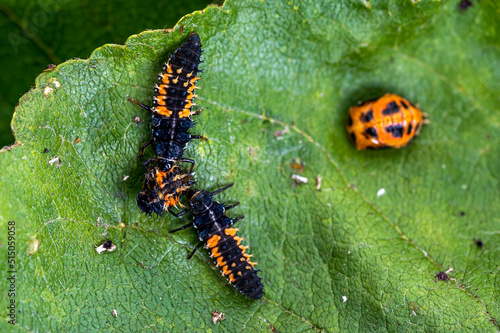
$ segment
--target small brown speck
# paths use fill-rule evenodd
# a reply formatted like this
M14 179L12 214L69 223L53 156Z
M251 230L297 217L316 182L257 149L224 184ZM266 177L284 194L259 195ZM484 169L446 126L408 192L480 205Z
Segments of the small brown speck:
M274 132L275 137L278 138L284 134L290 132L289 128L287 125L283 130Z
M212 320L213 324L215 324L219 321L222 321L226 319L224 313L220 313L216 311L213 311L212 314Z
M299 173L303 173L305 168L305 164L301 158L296 158L292 159L289 165L293 169L297 172Z
M138 116L137 115L134 119L134 121L138 124L140 124L142 121L140 117Z
M447 274L443 271L439 272L435 275L435 281L444 281L448 282L449 280L449 278Z
M111 240L108 240L104 242L98 247L95 248L99 255L102 252L106 251L111 252L115 250L116 248L116 247Z
M472 1L468 0L461 0L458 6L459 6L460 9L465 11L466 10L470 7L474 5L473 4Z
M76 144L80 143L82 141L81 138L76 138L75 141Z
M46 72L51 71L55 69L56 69L56 65L54 64L49 64L45 67L47 68L43 71Z

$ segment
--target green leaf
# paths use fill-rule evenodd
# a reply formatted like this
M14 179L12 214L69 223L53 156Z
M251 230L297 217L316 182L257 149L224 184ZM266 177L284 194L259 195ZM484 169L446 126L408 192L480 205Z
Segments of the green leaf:
M333 3L290 1L227 1L223 7L211 7L183 18L172 32L148 31L129 38L125 46L109 45L96 49L88 60L71 60L36 78L36 87L22 97L14 118L17 146L1 152L0 187L3 200L0 204L2 231L10 219L16 222L17 280L16 284L17 326L7 324L7 291L0 301L1 328L22 331L156 331L293 332L381 331L498 331L499 308L499 241L500 97L499 4L490 0L476 1L466 10L459 9L457 1L404 1L340 1ZM206 135L210 140L191 143L185 155L196 160L196 186L210 190L234 181L235 186L220 195L220 201L242 201L230 214L247 216L238 227L260 267L267 295L260 301L249 300L227 285L202 249L189 261L185 258L198 241L193 229L170 235L168 231L188 222L189 218L141 216L135 201L144 173L137 151L150 137L148 114L126 100L130 97L147 102L163 62L192 30L202 37L204 69L197 101L204 110L193 133ZM377 97L386 92L395 92L418 104L431 120L411 146L400 150L357 151L346 138L345 123L348 108L360 100ZM303 161L308 184L296 185L290 176L299 171L290 167L292 159ZM94 248L109 238L118 249L98 255ZM224 313L227 319L214 325L210 318L213 310ZM1 258L7 258L7 231L2 232ZM436 281L437 272L448 271L449 281ZM320 192L314 181L319 174L322 179ZM7 281L8 271L2 268L1 281ZM144 122L133 122L138 115Z
M3 0L0 4L0 51L2 63L2 76L0 76L0 147L14 143L10 127L13 112L20 96L32 87L36 75L46 68L48 64L60 64L62 60L74 58L87 58L96 47L105 43L124 43L128 36L146 29L161 29L173 26L182 15L204 7L212 2L207 0L194 0L188 1L172 0L168 1L144 0L139 2L129 1L125 3L119 0L100 1L94 0L83 1L75 0Z

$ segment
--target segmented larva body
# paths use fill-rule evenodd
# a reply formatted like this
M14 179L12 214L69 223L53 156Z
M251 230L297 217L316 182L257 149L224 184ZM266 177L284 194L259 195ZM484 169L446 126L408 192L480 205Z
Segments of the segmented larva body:
M196 82L199 78L198 76L201 53L201 42L199 36L193 32L185 43L173 53L168 62L163 66L163 70L158 79L158 83L155 87L155 96L153 97L152 134L157 158L162 158L174 161L181 159L187 143L197 136L193 136L187 131L195 125L191 117L192 113L193 101L195 97Z
M143 189L137 194L137 203L140 209L147 214L155 213L160 215L171 207L175 207L182 206L180 199L190 188L192 184L191 179L192 176L190 172L186 172L178 163L173 164L165 160L157 160L154 166L148 168L147 172L143 181Z
M238 229L232 228L232 224L244 217L236 218L231 218L226 215L226 209L234 208L234 205L226 207L225 205L213 200L213 194L207 191L202 190L195 193L189 201L189 209L193 215L193 226L197 230L200 241L204 242L206 247L214 261L216 267L220 267L221 274L227 277L228 281L233 284L242 294L254 299L260 299L263 294L263 284L254 267L256 264L250 261L251 256L245 252L247 248L241 244L242 238L235 235Z
M143 189L137 194L137 202L140 209L147 214L155 213L160 214L172 207L176 207L180 202L180 198L189 188L189 178L184 170L178 166L179 162L186 161L194 165L194 161L183 158L184 151L188 143L195 138L207 139L201 136L189 134L189 129L194 126L194 122L191 118L196 86L195 83L198 79L200 59L202 51L200 37L194 32L189 35L186 42L173 53L166 64L164 64L162 73L158 76L158 82L155 86L155 94L152 108L132 99L128 100L153 113L152 114L152 138L141 148L140 156L146 147L153 143L156 155L156 159L150 159L142 165L148 169L143 184ZM156 162L154 167L146 167L152 161Z

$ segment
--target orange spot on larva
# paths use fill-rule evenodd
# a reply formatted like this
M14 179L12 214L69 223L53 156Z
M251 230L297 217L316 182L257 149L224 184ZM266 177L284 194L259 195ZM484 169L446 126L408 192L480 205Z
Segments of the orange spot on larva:
M222 256L219 256L217 259L217 266L225 266L226 264L223 260Z
M236 232L240 229L234 228L229 228L225 229L225 234L229 236L235 236Z
M219 235L213 235L207 242L208 247L213 249L214 248L216 247L221 238Z

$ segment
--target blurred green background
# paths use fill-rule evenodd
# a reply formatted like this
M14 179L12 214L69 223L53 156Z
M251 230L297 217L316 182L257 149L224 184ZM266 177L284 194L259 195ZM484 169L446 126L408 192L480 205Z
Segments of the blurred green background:
M2 0L0 4L0 67L2 71L0 78L0 147L13 144L15 140L10 128L11 119L20 97L34 85L35 79L50 64L57 65L69 59L78 58L87 59L94 49L108 43L123 44L129 36L148 29L172 28L183 15L202 9L211 4L222 5L223 1L203 0L175 1L134 0L125 2L116 0L106 1L66 0L38 0L8 1Z

